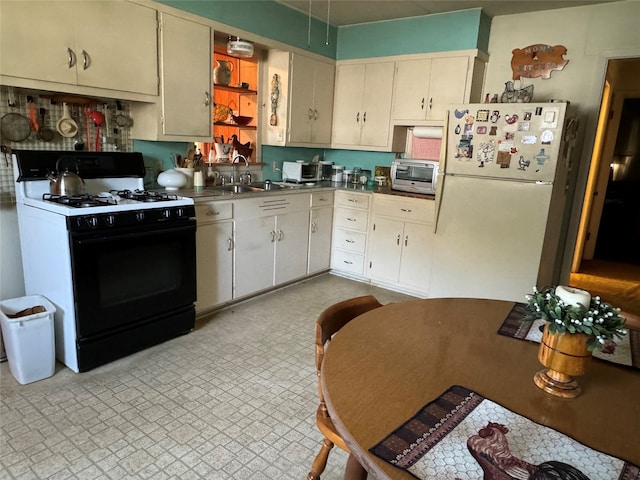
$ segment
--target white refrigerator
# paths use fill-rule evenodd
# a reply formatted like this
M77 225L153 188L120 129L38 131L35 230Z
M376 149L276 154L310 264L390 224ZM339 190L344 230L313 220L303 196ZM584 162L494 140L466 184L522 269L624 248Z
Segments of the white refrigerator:
M534 285L543 286L559 281L571 200L566 196L575 167L570 163L578 127L577 118L567 116L567 103L515 103L510 104L469 104L452 107L449 114L436 196L435 242L430 297L465 297L488 298L523 302Z

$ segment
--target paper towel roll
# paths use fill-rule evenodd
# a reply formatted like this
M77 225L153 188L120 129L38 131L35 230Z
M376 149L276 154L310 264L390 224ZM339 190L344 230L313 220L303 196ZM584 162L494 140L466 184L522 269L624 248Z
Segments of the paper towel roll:
M585 307L589 309L591 298L589 292L579 289L563 286L557 286L555 292L556 295L567 305L576 307L580 304Z
M431 138L438 139L442 138L443 134L443 127L413 127L413 136L419 138Z

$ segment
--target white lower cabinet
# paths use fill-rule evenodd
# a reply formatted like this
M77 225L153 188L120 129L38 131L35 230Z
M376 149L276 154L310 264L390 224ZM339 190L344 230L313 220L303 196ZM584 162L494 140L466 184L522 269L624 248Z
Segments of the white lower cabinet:
M363 277L364 273L364 261L367 245L367 238L370 194L345 191L336 191L334 202L333 240L332 244L331 267L334 271L351 276Z
M196 312L201 313L218 305L232 300L233 270L233 235L232 202L210 202L196 203L197 233L196 231L197 290Z
M307 272L307 265L309 238L309 218L310 198L309 194L288 194L282 195L236 200L235 205L234 291L234 298L240 298L274 286L304 277Z
M372 281L397 289L424 296L428 295L434 237L433 228L434 203L432 200L384 195L374 195L366 265L367 275Z
M308 274L313 274L330 268L331 253L333 212L333 191L315 193L311 195L311 205L310 220L309 237Z

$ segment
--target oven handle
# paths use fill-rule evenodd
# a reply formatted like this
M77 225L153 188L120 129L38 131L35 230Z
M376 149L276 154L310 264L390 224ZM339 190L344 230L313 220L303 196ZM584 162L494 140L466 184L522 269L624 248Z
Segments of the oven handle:
M161 228L155 228L151 230L141 231L129 231L128 233L108 232L92 232L91 236L87 238L78 238L83 234L72 234L73 243L79 245L88 245L100 243L116 239L135 239L155 236L159 234L173 233L192 232L195 234L196 228L195 220L189 222L189 224L184 226L165 226Z

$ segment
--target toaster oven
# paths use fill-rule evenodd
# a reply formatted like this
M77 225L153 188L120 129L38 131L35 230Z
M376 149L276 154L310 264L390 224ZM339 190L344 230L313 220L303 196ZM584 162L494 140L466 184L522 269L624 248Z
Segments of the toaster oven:
M439 164L437 161L416 159L396 159L392 165L391 170L391 175L392 189L414 193L435 195Z

